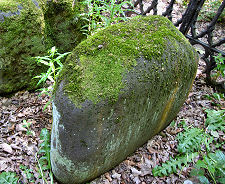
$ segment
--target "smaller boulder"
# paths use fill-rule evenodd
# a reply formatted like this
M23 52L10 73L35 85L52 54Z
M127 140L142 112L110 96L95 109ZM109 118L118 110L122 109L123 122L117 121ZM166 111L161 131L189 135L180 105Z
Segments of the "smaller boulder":
M38 1L26 0L9 0L7 1L0 1L0 46L0 95L2 95L14 92L24 88L30 89L34 89L37 82L34 80L32 80L33 77L40 74L43 68L37 65L35 61L32 57L45 54L46 50L46 40L44 40L44 18L41 10L37 2Z
M56 46L60 52L64 53L65 52L72 51L82 40L86 38L85 34L81 31L82 27L87 23L78 16L85 11L85 6L80 2L82 1L64 0L46 0L42 4L42 9L44 14L45 24L45 32L46 36L52 40L52 45Z

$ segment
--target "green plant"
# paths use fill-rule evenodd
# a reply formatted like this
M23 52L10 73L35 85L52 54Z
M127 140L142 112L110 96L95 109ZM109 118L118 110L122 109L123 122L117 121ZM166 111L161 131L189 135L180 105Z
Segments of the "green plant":
M17 173L11 172L2 172L0 175L0 183L3 184L17 184L19 178L18 177L16 174Z
M31 126L32 122L28 122L25 120L23 120L23 127L27 129L27 130L26 134L29 135L34 135L33 131L30 129L30 124Z
M216 74L215 75L216 79L220 76L224 77L225 73L225 57L221 57L223 56L220 54L216 55L218 56L214 56L216 64L216 67L213 69L216 70Z
M49 55L50 56L46 56L40 57L41 56L35 57L37 62L37 63L41 63L47 66L48 68L49 69L45 72L47 73L42 73L41 75L33 77L36 78L40 78L40 79L37 84L38 87L41 84L45 84L47 81L48 80L53 84L48 87L46 87L39 89L41 91L40 95L45 94L49 96L50 98L50 99L46 105L45 104L44 109L51 103L52 97L51 99L53 88L54 90L56 80L59 75L59 74L63 67L63 65L61 61L66 55L70 54L70 52L67 52L63 54L60 54L55 47L53 47L48 51Z
M180 132L177 136L177 140L179 141L178 148L178 152L181 153L188 153L196 151L200 151L203 146L205 146L207 150L210 150L210 143L212 142L212 138L206 133L205 132L205 131L198 128L194 128L193 127L185 129L185 132Z
M26 177L26 178L28 181L29 182L35 182L33 172L32 174L32 169L28 169L27 166L21 165L20 164L20 169L25 173Z
M160 176L160 177L164 176L168 176L173 173L177 173L178 169L181 170L184 166L188 166L190 164L188 163L194 162L194 159L199 155L198 152L194 152L196 153L188 153L184 155L180 156L178 156L175 158L170 157L170 160L162 164L162 166L157 166L154 168L153 168L152 172L154 176Z
M211 21L214 17L216 15L217 11L220 6L222 2L222 0L206 0L202 8L198 17L198 20L201 21ZM218 20L219 21L223 21L221 20L225 19L225 11L223 11Z
M190 1L191 0L182 0L181 4L185 7L187 7ZM180 1L177 2L180 3Z
M219 138L220 137L218 132L221 131L224 133L225 133L225 110L214 110L206 109L205 111L207 114L207 118L205 123L208 127L207 128L211 135L212 136L215 138ZM222 148L225 143L225 142L219 139L215 145L216 148Z
M43 142L40 145L38 153L36 155L36 159L37 159L40 177L43 179L43 183L49 184L48 183L48 181L46 179L46 173L48 173L51 181L49 182L52 184L53 184L53 174L51 170L50 153L50 135L49 131L45 128L44 127L41 131L40 138ZM39 155L39 160L38 158Z
M211 95L208 94L203 96L206 98L207 98L207 99L212 101L212 105L217 106L221 107L219 106L221 106L220 102L222 101L220 100L225 100L225 98L224 94L218 93L214 93Z
M218 150L217 149L215 153L209 153L208 155L204 155L202 160L198 160L195 166L195 170L194 168L191 172L191 176L195 176L199 179L201 183L209 184L210 183L208 179L205 175L210 175L207 177L212 178L214 184L218 183L225 184L225 156L223 152ZM206 171L208 172L205 172Z
M221 130L221 131L225 132L225 110L216 110L206 109L205 111L207 114L207 118L205 123L208 127L208 129L213 131L217 131Z
M153 169L153 175L156 176L167 176L172 173L176 173L178 171L177 169L183 170L181 169L185 166L188 166L189 163L194 162L194 158L196 158L201 153L201 149L204 147L208 150L210 150L209 144L212 142L212 138L210 139L208 135L202 130L198 128L189 127L184 124L183 123L184 129L184 131L179 133L177 136L177 140L179 141L178 147L178 151L179 153L176 158L171 158L170 156L170 160L165 163L162 164L162 166L158 166Z
M192 162L195 167L191 173L193 175L197 176L201 183L210 183L209 179L211 179L214 184L218 183L224 183L225 175L225 157L223 152L219 150L214 150L221 146L215 146L213 151L212 144L214 140L215 143L214 137L219 137L216 135L217 131L225 131L225 110L213 110L207 109L207 118L205 124L207 127L204 129L194 128L183 123L182 124L184 131L179 133L176 137L179 143L177 149L178 147L178 155L174 158L170 158L170 160L162 164L162 166L156 166L152 171L154 176L167 176L172 173L177 173L178 169L181 170L184 166L188 166L188 164ZM199 158L195 165L194 158ZM211 135L207 133L209 129L211 131Z
M116 0L109 1L107 0L86 0L83 2L88 8L88 12L86 13L80 14L80 17L88 22L88 24L82 27L82 31L87 35L91 35L98 30L98 29L107 27L112 24L121 21L127 20L123 8L122 8L124 5L128 5L133 6L131 2L129 1L124 1L120 3L117 3ZM128 10L127 8L126 11Z

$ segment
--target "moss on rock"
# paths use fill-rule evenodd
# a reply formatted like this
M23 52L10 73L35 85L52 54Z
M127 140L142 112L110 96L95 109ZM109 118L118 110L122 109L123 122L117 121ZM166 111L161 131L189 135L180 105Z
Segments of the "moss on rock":
M56 46L59 50L61 52L65 52L73 50L75 46L77 46L82 40L86 38L86 36L81 32L81 28L84 24L84 21L80 19L79 14L83 13L85 10L84 5L80 2L82 1L67 0L63 0L53 1L55 0L48 1L44 0L40 0L38 1L42 1L41 6L44 14L45 24L46 24L45 31L47 37L51 38L52 42L52 45Z
M0 84L0 94L5 94L13 92L26 87L29 89L33 89L36 82L31 80L35 75L40 74L41 68L36 65L36 63L32 57L45 54L46 48L45 40L43 39L44 35L44 18L41 9L31 0L16 0L18 1L12 0L8 1L2 0L4 1L0 1L0 33L1 37L0 42L0 73L1 77Z
M150 16L148 17L136 17L129 21L111 26L97 33L93 36L82 42L75 48L72 54L68 57L67 62L61 76L59 84L62 79L66 79L65 91L73 102L78 106L86 100L90 100L96 103L102 100L107 99L116 100L126 86L125 75L136 66L137 59L141 57L149 61L156 61L158 62L152 65L152 69L149 73L162 70L168 65L167 61L169 56L170 60L174 60L177 67L189 57L194 58L195 57L191 46L187 39L177 30L169 20L159 16ZM190 66L185 66L184 68L172 73L174 78L178 78L183 74L178 72L184 72ZM178 53L182 50L181 45L186 45L187 52L178 57ZM150 80L147 72L146 75L145 80ZM166 82L161 84L163 88L167 86ZM168 45L172 45L171 49Z

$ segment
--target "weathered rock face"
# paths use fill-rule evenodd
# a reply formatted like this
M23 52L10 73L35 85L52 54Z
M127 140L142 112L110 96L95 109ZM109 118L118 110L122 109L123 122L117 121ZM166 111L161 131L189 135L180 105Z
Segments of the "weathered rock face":
M6 1L2 0L4 1L0 1L0 46L0 95L10 93L18 90L25 87L31 88L35 86L36 81L32 81L33 77L41 72L41 68L37 66L35 61L31 57L42 55L46 49L43 38L44 25L42 12L36 1L28 0L24 1L20 0L12 0Z
M51 163L54 174L59 181L65 184L83 183L94 178L112 168L123 160L136 149L168 125L174 118L183 104L194 79L197 67L198 56L184 36L174 27L170 21L163 17L157 16L151 16L147 17L137 17L127 22L114 25L103 30L79 44L68 58L55 90L55 97L53 105L53 123L51 143Z
M84 37L80 29L82 22L79 22L77 16L82 10L80 5L76 0L76 4L72 4L73 0L48 1L38 0L4 0L0 2L0 58L0 95L2 95L14 92L24 88L31 90L35 88L38 80L31 79L43 72L43 67L37 65L35 60L31 57L47 55L47 50L56 45L60 52L65 52L74 48Z

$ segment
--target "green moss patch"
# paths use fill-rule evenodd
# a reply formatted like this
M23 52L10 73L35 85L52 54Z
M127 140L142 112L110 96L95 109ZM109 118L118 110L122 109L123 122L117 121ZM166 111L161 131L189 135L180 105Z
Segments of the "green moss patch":
M195 61L193 52L189 43L186 39L173 25L168 19L160 16L149 16L147 17L136 17L129 21L117 24L100 31L79 44L74 50L72 54L68 57L67 62L63 70L60 78L58 84L64 79L65 83L64 89L71 100L78 106L86 100L90 100L95 103L105 99L116 100L126 86L125 75L137 65L136 60L141 57L150 62L154 60L160 61L162 60L167 61L164 53L171 44L172 47L170 55L174 59L178 57L179 43L182 45L188 45L188 52ZM187 59L187 55L183 55L177 62L181 63ZM161 70L166 63L161 63L160 68ZM155 65L156 68L151 71L157 70L158 65Z

